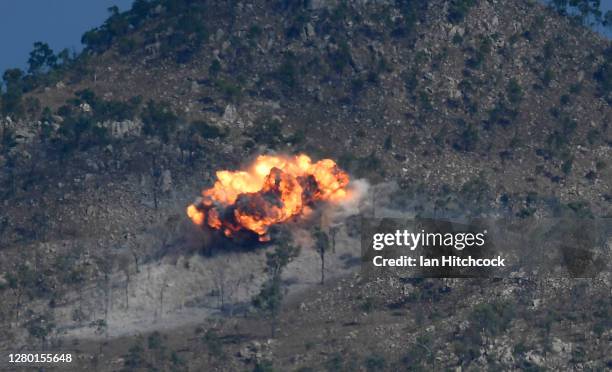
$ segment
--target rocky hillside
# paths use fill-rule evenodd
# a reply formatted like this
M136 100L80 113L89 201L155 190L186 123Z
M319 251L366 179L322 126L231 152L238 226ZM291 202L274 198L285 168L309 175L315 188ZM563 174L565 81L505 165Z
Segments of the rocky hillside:
M426 214L481 213L526 218L568 211L582 217L611 216L612 51L609 40L534 1L459 0L445 1L241 1L137 1L129 13L113 11L104 25L85 34L86 52L58 67L50 68L48 55L42 52L39 66L26 76L15 72L3 75L7 93L2 95L2 110L11 113L0 122L0 291L7 300L0 304L2 343L48 342L56 327L83 327L108 315L113 288L123 286L129 298L131 280L150 281L145 273L163 260L173 265L201 249L202 244L185 219L184 208L211 181L217 168L235 168L250 157L265 152L305 153L336 159L355 178L366 178L372 183L396 181L414 209ZM444 366L467 365L486 356L496 337L511 328L517 335L531 323L508 325L475 341L483 347L458 351L446 344L450 356L439 359ZM611 305L606 302L577 329L605 343L610 325L599 318ZM603 369L606 354L598 343L575 358L576 363ZM471 309L470 284L461 284L461 296L452 297L446 308L451 313L454 302ZM318 366L305 342L304 363L282 360L281 365ZM152 303L167 283L159 279L154 290L139 286ZM84 311L76 294L89 287L92 299ZM521 313L531 305L511 296L506 300ZM497 359L505 367L521 368L518 359ZM385 367L403 353L390 347ZM328 347L341 353L347 334ZM584 307L560 317L587 317ZM453 314L459 326L472 311ZM505 281L483 291L504 291ZM444 326L440 337L446 337L453 328ZM433 363L424 354L418 363ZM255 273L261 275L262 253ZM334 288L320 288L330 297ZM569 294L575 283L564 283ZM381 364L375 357L371 371ZM590 348L585 341L573 341Z

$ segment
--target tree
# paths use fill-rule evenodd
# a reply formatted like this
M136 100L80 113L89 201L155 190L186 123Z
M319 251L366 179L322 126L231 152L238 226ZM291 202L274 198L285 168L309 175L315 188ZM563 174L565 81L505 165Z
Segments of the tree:
M270 319L271 338L275 338L275 333L278 316L280 312L283 294L281 290L281 280L279 276L273 276L264 283L258 295L254 297L252 302L254 307L265 313Z
M270 318L271 337L275 337L275 332L279 313L280 313L283 296L283 292L281 286L281 278L283 270L289 262L299 254L299 248L287 243L288 238L286 233L282 233L281 238L277 239L280 243L273 252L266 253L266 267L265 271L269 274L269 279L263 284L259 294L254 297L252 301L254 307L266 314Z
M6 92L2 94L1 109L2 116L9 116L18 117L23 114L22 96L23 92L23 71L17 68L12 69L8 69L4 72L3 77L4 84L6 88Z
M49 312L44 314L36 317L31 320L27 323L27 329L30 335L38 339L40 339L42 348L44 350L48 336L52 333L55 327L53 316Z
M329 231L329 235L331 239L331 244L332 252L335 253L336 251L336 236L340 229L340 226L338 225L334 225L330 227Z
M72 61L69 50L67 48L63 48L57 55L57 64L60 65L64 66L70 62Z
M108 314L111 307L112 309L112 280L111 275L113 271L115 257L107 252L105 256L100 256L95 259L97 266L102 274L101 280L98 284L102 289L104 293L104 320L108 325Z
M211 363L213 358L220 359L224 359L225 355L223 348L223 344L222 340L215 330L209 328L201 339L205 346L207 351L209 364Z
M276 240L281 241L274 251L266 253L266 272L271 276L281 276L283 270L293 259L299 255L299 247L287 243L288 238L287 234L283 234Z
M125 301L126 309L129 309L129 286L131 278L131 270L132 256L129 252L125 252L117 258L119 270L123 272L126 278L125 287Z
M330 246L329 236L319 228L317 227L314 232L315 242L315 247L321 259L321 284L324 284L325 276L325 254Z
M34 42L34 49L30 53L28 61L29 69L28 67L28 72L33 75L38 75L47 71L55 67L57 62L57 58L52 50L47 43L39 42Z
M8 69L4 72L3 76L3 80L7 91L15 90L21 87L21 82L24 75L22 70L18 68L14 68L12 69Z
M152 100L149 100L141 115L143 123L143 128L144 134L159 137L164 142L168 142L170 134L174 132L176 125L178 121L178 117L171 111L170 106L166 103L157 103Z
M609 25L608 18L608 11L602 18L601 4L601 0L549 0L547 3L561 15L568 16L576 20L582 24L595 25L600 23L605 26Z
M606 12L602 23L606 28L612 29L612 10L610 10Z

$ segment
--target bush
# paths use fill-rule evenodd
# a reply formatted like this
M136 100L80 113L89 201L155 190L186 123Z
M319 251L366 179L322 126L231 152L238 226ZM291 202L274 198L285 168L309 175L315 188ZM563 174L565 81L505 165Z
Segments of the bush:
M477 128L473 124L469 124L460 134L456 141L454 142L453 147L458 151L463 151L467 152L474 151L476 148L479 140L479 136Z
M612 102L612 47L608 47L604 53L604 61L599 67L595 73L594 77L597 82L598 86L598 93L603 97L610 103Z
M513 310L510 304L502 302L497 302L495 303L485 303L477 305L470 316L470 320L476 328L481 329L488 335L493 336L505 331L508 327L515 315Z
M372 354L365 359L364 364L365 367L368 372L378 371L382 371L385 370L386 363L384 357L379 355Z
M206 139L223 138L228 134L226 132L215 126L213 126L203 121L197 121L191 123L191 128L193 132L197 133Z
M216 59L214 60L213 60L208 70L210 76L217 76L221 70L221 66L220 62Z
M237 101L243 91L239 85L227 80L218 79L216 82L216 86L223 95L226 100L233 102Z
M448 17L449 22L456 24L460 22L464 19L468 12L470 8L476 4L476 0L453 0L450 4L449 8Z
M96 125L91 118L83 115L75 116L66 116L59 130L60 138L55 140L55 144L62 155L68 154L76 150L86 150L94 146L101 146L109 143L110 137L106 128Z
M278 69L273 75L279 81L286 86L290 88L294 88L297 84L298 74L294 56L286 56L283 62Z
M571 172L573 164L573 157L570 157L570 158L564 161L561 168L563 172L565 175L569 175Z
M507 90L508 99L510 103L515 104L519 103L522 99L523 95L523 91L522 88L516 79L512 78L514 79L511 79L507 87L506 92Z
M483 64L485 57L485 55L479 50L477 50L473 52L472 56L468 58L465 62L465 64L468 68L473 69L477 69Z
M141 96L136 96L126 102L112 100L108 101L100 99L96 96L94 92L89 89L86 89L75 92L76 98L69 101L72 105L76 107L86 102L91 108L92 112L90 117L93 122L118 121L133 119L141 102ZM73 109L69 106L63 106L57 113L63 116L69 116L73 114Z
M272 148L276 148L283 140L281 128L281 122L276 119L272 119L268 117L263 117L255 121L253 129L249 131L249 135L256 143L260 144L264 144Z
M551 68L547 68L544 72L541 79L545 87L548 87L554 78L554 73Z
M139 368L143 366L145 362L144 353L144 349L139 340L134 345L129 348L128 353L125 357L124 362L124 367L135 368Z
M339 46L337 50L329 54L330 64L337 73L342 73L347 66L352 63L352 58L349 45L344 41L339 44Z
M339 371L343 370L344 364L344 359L342 353L336 352L328 359L325 363L326 370L332 372Z
M518 115L518 111L511 108L507 106L504 102L500 101L489 113L488 125L497 124L504 126L508 126L514 122Z
M144 110L141 114L141 116L143 123L143 132L147 135L159 137L163 142L168 142L170 136L175 130L178 119L177 115L174 114L170 108L169 104L163 102L157 103L152 100L149 100Z
M274 372L274 370L273 365L271 361L264 360L257 363L256 364L253 370L253 372Z

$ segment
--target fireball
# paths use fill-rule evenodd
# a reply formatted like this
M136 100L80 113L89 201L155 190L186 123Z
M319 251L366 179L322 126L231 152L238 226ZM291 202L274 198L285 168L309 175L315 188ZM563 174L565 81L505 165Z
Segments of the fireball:
M198 201L187 208L187 214L194 224L223 232L225 236L230 237L240 230L247 230L258 235L260 241L270 240L267 235L269 228L273 225L285 222L291 219L306 216L315 202L338 202L347 198L348 174L340 169L333 160L325 159L313 163L310 157L302 154L292 157L261 155L245 170L233 171L223 170L216 172L217 179L213 187L202 191L202 196Z

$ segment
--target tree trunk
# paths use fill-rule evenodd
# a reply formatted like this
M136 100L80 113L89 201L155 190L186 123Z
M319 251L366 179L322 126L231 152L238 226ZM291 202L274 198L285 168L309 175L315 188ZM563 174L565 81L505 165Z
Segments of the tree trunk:
M325 252L323 251L321 251L321 285L325 284L324 283L325 277Z
M126 309L129 309L129 289L130 277L128 273L127 276L125 290L125 295Z

